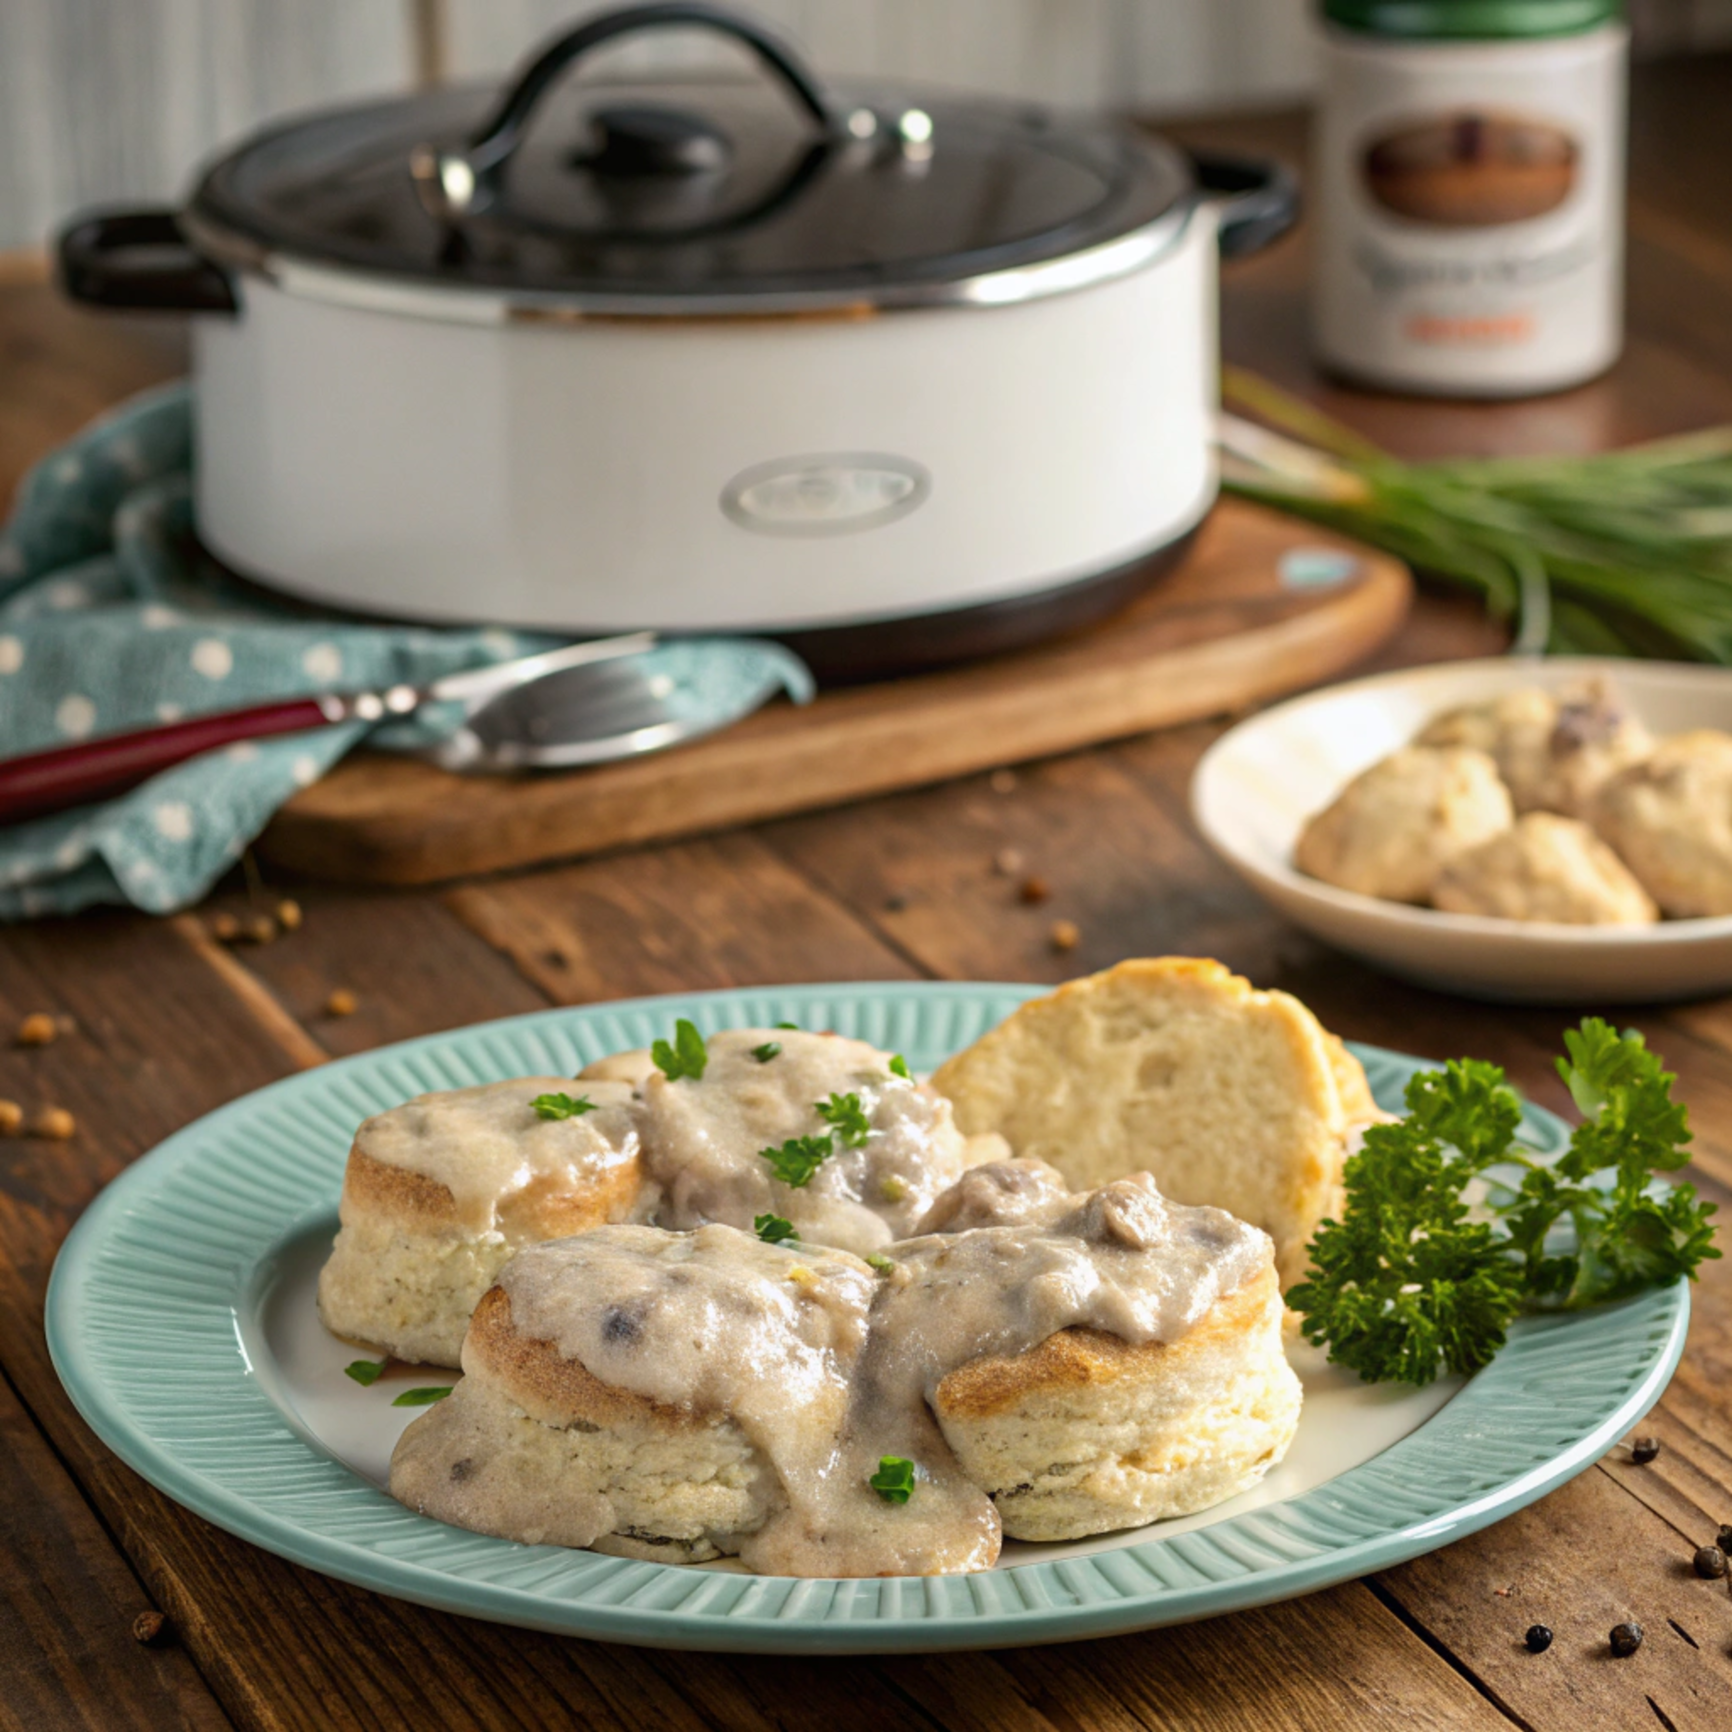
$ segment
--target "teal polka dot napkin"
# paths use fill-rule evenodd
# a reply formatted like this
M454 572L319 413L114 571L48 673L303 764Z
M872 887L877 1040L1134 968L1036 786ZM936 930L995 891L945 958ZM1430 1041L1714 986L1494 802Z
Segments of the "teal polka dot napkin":
M193 518L190 391L180 383L135 397L35 467L20 489L14 515L0 535L0 752L10 755L285 696L429 681L443 674L551 648L565 640L504 629L455 630L365 625L317 617L233 582L198 549ZM198 901L291 794L318 778L361 740L385 749L424 750L460 720L447 705L440 714L372 726L358 722L217 749L104 803L0 828L0 919L12 920L118 901L163 914ZM811 678L799 660L775 645L741 640L688 638L650 651L672 687L671 705L697 718L729 714L741 691L776 681L798 702L811 697Z

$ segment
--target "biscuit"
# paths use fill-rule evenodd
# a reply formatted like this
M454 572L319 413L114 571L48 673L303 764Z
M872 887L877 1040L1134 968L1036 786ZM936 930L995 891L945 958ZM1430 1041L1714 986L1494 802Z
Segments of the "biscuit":
M951 1099L965 1134L999 1131L1016 1155L1048 1162L1076 1190L1093 1188L1128 1173L1148 1170L1165 1195L1182 1204L1212 1204L1271 1234L1284 1287L1303 1277L1309 1240L1321 1219L1337 1209L1349 1137L1367 1119L1378 1115L1360 1066L1300 1002L1281 992L1259 992L1215 961L1167 958L1130 961L1030 1002L934 1073L933 1086Z
M1438 871L1453 857L1509 827L1514 815L1510 796L1488 754L1470 748L1409 746L1396 751L1351 780L1330 805L1307 820L1298 838L1293 859L1298 870L1340 888L1383 899L1423 904L1428 899Z
M1015 1358L981 1358L944 1378L933 1404L940 1426L968 1476L992 1494L1008 1537L1033 1541L1060 1540L1134 1527L1212 1506L1250 1487L1287 1453L1297 1426L1303 1393L1282 1349L1283 1302L1272 1265L1253 1283L1226 1298L1177 1342L1132 1344L1100 1332L1072 1328Z
M1578 820L1538 811L1524 814L1511 829L1453 859L1440 874L1432 892L1435 906L1442 911L1536 922L1606 926L1643 926L1659 920L1658 907L1614 851L1587 826Z
M1644 725L1626 710L1606 682L1593 681L1557 694L1536 687L1507 693L1495 699L1445 712L1427 725L1414 740L1421 747L1471 747L1491 755L1519 813L1541 810L1582 817L1599 787L1614 774L1649 754L1654 744Z
M1253 1484L1289 1447L1302 1394L1281 1350L1281 1303L1269 1238L1218 1211L1169 1206L1144 1174L1077 1196L1032 1162L968 1175L930 1211L950 1227L895 1246L877 1272L848 1254L768 1244L723 1225L680 1234L628 1224L526 1249L474 1311L455 1392L407 1427L391 1460L392 1495L432 1518L528 1544L558 1543L682 1563L735 1554L759 1573L836 1576L945 1573L990 1566L1004 1532L1026 1539L1074 1538L1192 1512ZM906 1497L881 1498L872 1476L892 1452L913 1470Z
M517 1247L629 1216L641 1190L640 1149L629 1087L615 1083L576 1085L564 1078L526 1078L425 1095L367 1120L357 1131L345 1171L339 1211L340 1229L318 1284L318 1307L326 1328L345 1339L407 1361L456 1366L470 1312ZM540 1095L571 1092L591 1100L594 1110L563 1120L543 1119L530 1104Z
M1704 728L1664 740L1647 759L1625 769L1602 786L1589 813L1594 829L1618 854L1665 915L1683 918L1732 914L1732 735Z

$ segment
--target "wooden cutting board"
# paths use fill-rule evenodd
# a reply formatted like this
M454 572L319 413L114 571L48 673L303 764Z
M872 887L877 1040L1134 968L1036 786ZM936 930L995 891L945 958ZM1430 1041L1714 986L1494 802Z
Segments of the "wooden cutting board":
M581 770L522 775L459 777L412 759L362 752L289 801L263 835L259 849L272 863L318 876L383 884L419 884L721 829L1047 756L1251 705L1330 678L1369 654L1397 628L1412 598L1409 573L1388 556L1242 502L1229 499L1217 507L1183 566L1126 610L1100 626L1021 653L915 678L823 694L807 709L779 702L715 736L665 753Z

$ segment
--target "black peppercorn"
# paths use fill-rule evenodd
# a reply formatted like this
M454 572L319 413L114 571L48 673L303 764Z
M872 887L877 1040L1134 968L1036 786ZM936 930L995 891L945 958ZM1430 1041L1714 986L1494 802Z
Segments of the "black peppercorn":
M1656 1459L1660 1453L1661 1447L1658 1440L1650 1436L1643 1436L1633 1440L1631 1446L1631 1459L1635 1464L1644 1465Z
M1640 1625L1633 1622L1625 1622L1614 1627L1610 1632L1609 1640L1611 1649L1614 1655L1621 1658L1633 1655L1642 1644L1644 1633Z
M1705 1579L1716 1580L1724 1578L1728 1572L1728 1561L1726 1552L1720 1546L1703 1546L1695 1552L1693 1562L1696 1574Z
M1528 1651L1537 1654L1545 1651L1553 1642L1553 1631L1543 1624L1536 1624L1529 1627L1524 1638Z

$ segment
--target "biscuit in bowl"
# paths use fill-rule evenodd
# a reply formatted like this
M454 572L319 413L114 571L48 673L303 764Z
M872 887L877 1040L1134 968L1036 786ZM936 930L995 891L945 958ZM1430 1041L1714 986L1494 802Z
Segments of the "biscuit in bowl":
M958 1125L968 1134L999 1131L1016 1155L1047 1161L1075 1190L1095 1187L1129 1173L1148 1170L1164 1194L1179 1203L1220 1207L1270 1234L1283 1287L1303 1277L1308 1245L1319 1221L1338 1206L1343 1168L1353 1133L1378 1114L1360 1065L1299 1001L1281 992L1259 992L1216 961L1164 958L1129 961L1027 1003L936 1072L932 1084L954 1103Z
M1405 746L1354 777L1329 805L1306 820L1295 846L1294 862L1299 870L1342 889L1389 900L1419 903L1427 901L1438 871L1453 857L1509 827L1515 814L1511 798L1490 755L1469 746Z
M1683 918L1732 914L1732 734L1702 728L1665 739L1648 758L1627 768L1600 788L1591 812L1591 821L1667 916Z
M1586 823L1536 810L1522 815L1511 829L1454 858L1439 875L1433 891L1434 905L1441 911L1536 922L1604 926L1645 926L1659 920L1659 908L1616 854Z
M1414 744L1429 747L1468 747L1491 755L1518 813L1543 810L1568 816L1583 817L1600 786L1621 770L1647 756L1654 746L1651 735L1604 681L1591 681L1559 693L1536 688L1517 690L1486 701L1453 709L1433 719L1416 737Z

